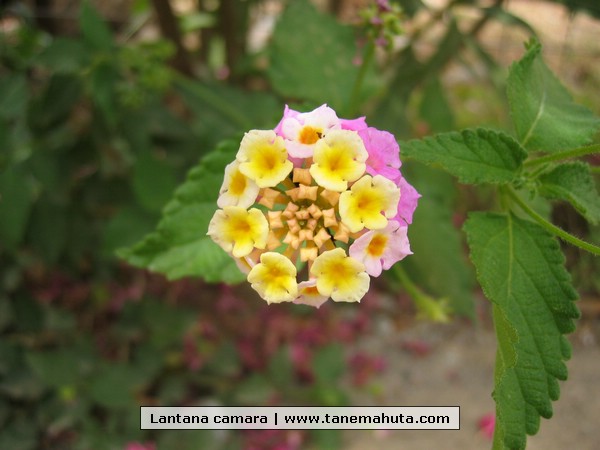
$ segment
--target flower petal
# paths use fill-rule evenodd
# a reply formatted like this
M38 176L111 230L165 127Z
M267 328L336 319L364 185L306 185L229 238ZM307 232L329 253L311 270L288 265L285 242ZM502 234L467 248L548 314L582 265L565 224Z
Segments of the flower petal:
M393 181L397 181L400 177L400 173L399 169L401 165L399 155L400 149L394 136L388 132L369 127L358 132L363 141L369 156L366 162L366 172L374 176L379 174Z
M303 304L311 306L318 308L330 298L321 294L320 294L316 286L316 280L311 280L309 281L304 281L298 284L298 297L294 301L294 303L299 304Z
M208 235L219 245L226 251L230 253L237 258L241 258L250 254L255 247L261 249L265 248L269 230L268 222L263 213L259 210L255 208L248 210L238 206L226 206L221 210L217 210L213 216L209 224Z
M240 163L239 171L256 182L260 188L269 187L273 187L282 181L291 171L293 167L292 162L288 160L288 155L282 138L276 135L274 131L270 130L252 130L245 134L240 145L236 158Z
M366 233L356 239L349 249L350 256L361 262L365 265L367 273L372 276L379 276L383 269L387 270L395 263L410 254L412 254L407 235L407 226L401 226L396 220L390 220L385 228L380 230L373 230Z
M393 217L397 211L397 206L400 196L400 191L394 183L381 175L377 175L373 177L366 175L352 185L351 189L342 193L339 200L339 212L343 223L353 232L361 231L365 227L371 229L379 229L384 228L387 224L387 218Z
M370 279L363 264L356 260L346 255L345 251L339 247L335 249L324 252L316 258L311 268L310 273L316 280L316 285L319 293L324 296L330 296L334 301L355 302L360 301L367 291L369 287Z
M366 160L368 155L362 141L356 132L347 130L333 130L316 143L313 158L313 163L310 168L310 172L315 181L321 186L333 191L341 192L347 189L348 183L356 180L364 174Z
M244 175L239 169L240 163L236 160L226 166L225 171L224 180L220 190L220 194L216 204L221 208L228 206L239 206L247 208L254 204L259 192L259 187L255 182Z
M401 177L398 184L401 194L398 204L397 213L394 219L407 224L411 224L414 212L418 204L418 200L421 196L414 187L407 182L405 178Z
M277 303L291 301L297 297L298 289L296 278L297 271L293 263L286 257L278 253L272 252L266 252L261 255L259 264L255 265L250 271L247 278L255 290L269 303Z

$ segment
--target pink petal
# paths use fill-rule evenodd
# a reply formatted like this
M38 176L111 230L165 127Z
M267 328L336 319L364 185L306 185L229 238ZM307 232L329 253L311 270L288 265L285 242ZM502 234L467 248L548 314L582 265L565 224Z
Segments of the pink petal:
M401 165L399 154L400 150L395 138L391 133L370 127L358 132L364 143L369 156L366 162L367 167L366 171L373 176L379 174L395 182L401 177L399 169Z
M383 269L388 270L394 264L412 253L407 234L407 226L401 226L398 222L390 220L386 229L391 231L392 236L389 240L389 244L386 249L382 257L383 265Z
M354 119L340 119L342 129L356 131L360 131L365 129L368 127L366 123L365 116Z
M418 200L421 196L412 185L407 182L405 178L401 177L397 184L400 189L401 194L397 210L397 214L394 219L402 223L411 224L414 212L418 204Z
M293 110L288 107L288 105L285 105L284 112L283 116L281 120L274 130L277 135L282 136L283 136L282 131L282 127L284 120L285 120L289 118L296 118L300 113L300 112Z

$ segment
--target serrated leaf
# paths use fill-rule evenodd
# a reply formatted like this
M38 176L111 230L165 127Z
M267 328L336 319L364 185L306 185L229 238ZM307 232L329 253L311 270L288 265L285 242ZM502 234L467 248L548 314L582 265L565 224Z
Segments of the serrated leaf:
M535 41L521 60L511 66L508 79L507 91L511 114L519 141L527 149L531 151L539 150L549 152L580 146L590 143L600 124L600 120L585 107L575 104L568 92L544 63L541 56L541 45Z
M558 380L567 379L567 369L563 361L569 357L569 345L563 334L572 332L575 327L573 320L580 315L573 301L578 298L564 267L564 259L557 240L536 224L513 216L489 213L472 213L464 226L479 281L485 294L494 303L494 319L498 343L494 395L497 415L496 448L525 449L526 434L533 435L538 431L540 417L549 418L552 414L552 401L559 398Z
M354 32L351 27L340 24L332 17L320 13L307 0L297 0L289 4L276 25L270 49L270 65L267 73L276 91L282 95L296 99L310 100L320 103L328 103L337 110L345 106L351 94L358 69L352 62L356 53Z
M547 198L565 200L571 203L575 209L587 219L590 223L595 224L600 223L600 197L594 180L590 172L590 168L588 164L581 162L569 162L557 166L539 177L540 185L539 192Z
M186 180L175 192L172 200L165 206L162 217L155 230L134 246L119 251L118 255L133 265L162 273L170 279L176 279L188 276L201 277L210 282L221 281L231 283L240 282L245 278L230 257L206 235L209 222L217 208L218 191L222 183L225 166L233 160L238 147L237 143L228 141L209 154L195 167L190 171Z
M473 130L467 129L460 132L452 132L440 134L422 139L409 141L401 144L403 156L428 164L439 165L464 183L477 184L483 183L502 184L510 183L518 176L523 160L527 157L526 153L516 141L509 136L503 133L485 129L479 129Z

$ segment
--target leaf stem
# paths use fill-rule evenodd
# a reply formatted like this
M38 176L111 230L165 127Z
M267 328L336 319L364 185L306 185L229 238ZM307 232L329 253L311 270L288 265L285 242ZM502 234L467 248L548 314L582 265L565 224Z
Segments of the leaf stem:
M524 164L525 167L529 167L550 162L559 161L583 156L600 152L600 144L595 144L593 145L580 147L566 150L546 155L539 158L534 159L526 161Z
M357 112L360 94L361 90L367 70L371 64L375 54L375 44L370 40L366 45L363 56L363 59L353 87L347 111L348 117L353 117Z
M520 208L540 225L549 232L569 243L589 252L600 257L600 247L589 243L574 236L548 221L540 215L525 202L511 189L507 189L507 193L511 198Z

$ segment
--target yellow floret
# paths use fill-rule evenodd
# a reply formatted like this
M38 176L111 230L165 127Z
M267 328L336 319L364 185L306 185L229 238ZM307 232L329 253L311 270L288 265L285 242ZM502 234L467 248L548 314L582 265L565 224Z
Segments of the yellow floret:
M360 301L369 288L370 279L369 275L365 272L365 266L358 261L346 255L345 251L339 247L335 249L324 252L316 258L311 268L310 273L316 280L316 284L319 294L330 297L335 301L354 302Z
M238 206L226 206L221 210L217 210L214 215L209 224L208 235L219 245L226 251L233 254L236 258L241 258L251 253L254 248L264 249L268 238L269 228L267 220L262 212L255 208L248 210Z
M349 182L355 181L364 174L366 166L364 162L368 159L368 154L358 133L348 130L332 130L322 139L316 143L313 156L313 163L310 168L310 173L315 181L321 186L332 191L342 192L346 190Z
M240 171L249 178L253 180L260 188L273 187L280 183L292 170L293 166L292 162L288 160L288 156L283 139L275 134L273 130L252 130L244 135L238 152L236 157L240 164Z
M277 303L291 301L297 297L298 289L296 278L297 271L293 263L286 257L278 253L272 252L266 252L261 255L260 259L260 263L253 267L248 276L248 281L257 292L269 303Z
M394 182L380 175L373 177L369 175L365 175L352 186L350 190L342 193L339 200L339 211L342 221L350 230L353 233L360 231L365 227L372 230L385 228L387 224L387 219L395 216L397 211L397 207L400 196L400 191Z

